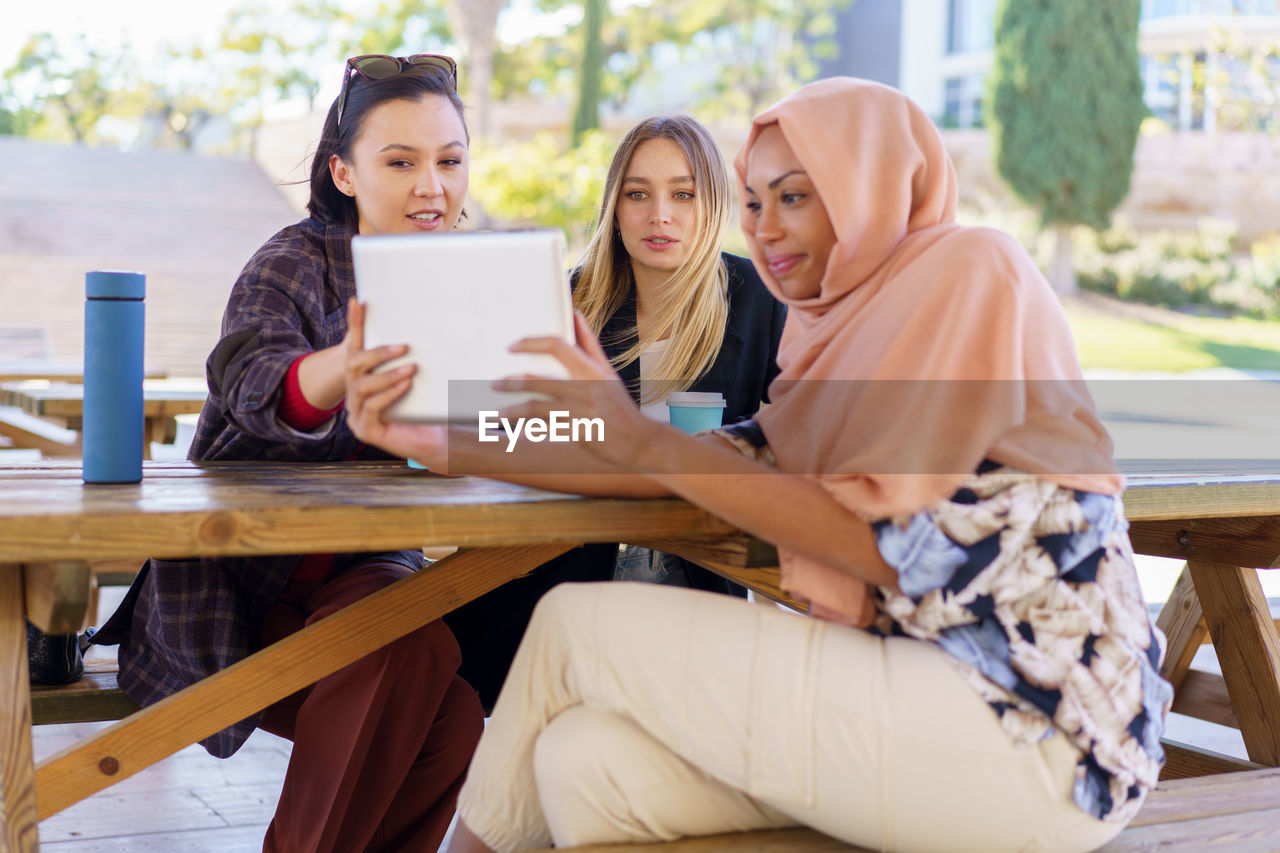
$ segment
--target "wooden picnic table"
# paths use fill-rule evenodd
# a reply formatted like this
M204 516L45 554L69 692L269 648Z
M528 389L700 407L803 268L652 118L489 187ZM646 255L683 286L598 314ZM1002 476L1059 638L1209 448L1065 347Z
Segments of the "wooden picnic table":
M0 802L0 850L29 851L37 848L36 822L198 741L585 541L681 542L723 563L746 562L746 544L729 525L682 501L583 499L473 478L443 478L396 463L291 464L277 463L147 463L141 484L85 487L76 464L47 462L0 470ZM88 592L87 561L107 559L371 551L443 545L461 546L460 552L283 640L195 686L131 716L34 766L32 757L24 617L50 633L77 629Z
M1280 465L1274 462L1209 460L1201 462L1128 463L1129 485L1123 497L1135 553L1187 560L1185 567L1156 621L1170 641L1161 673L1175 686L1174 710L1198 718L1238 728L1252 764L1179 744L1166 743L1169 761L1163 778L1242 769L1257 765L1280 766L1280 640L1255 568L1280 568ZM1202 643L1211 639L1222 671L1222 676L1191 670L1192 659Z
M40 380L79 384L83 383L83 366L82 362L64 361L55 361L44 359L0 359L0 383ZM166 370L158 368L145 368L144 379L166 379L168 374Z
M679 500L588 499L561 495L475 478L442 478L395 463L291 464L276 463L148 464L141 484L85 487L75 464L50 462L0 470L0 851L37 849L36 822L194 743L581 543L622 540L679 553L766 593L778 595L775 552L704 511ZM137 713L35 765L32 758L24 617L48 632L74 631L83 617L90 560L384 550L428 546L461 546L461 551L181 692ZM1160 614L1171 643L1165 673L1177 679L1198 643L1195 626L1205 622L1223 666L1222 692L1254 762L1280 767L1280 648L1253 566L1274 566L1280 559L1280 473L1199 474L1172 471L1132 475L1125 499L1136 551L1189 559L1188 581ZM1242 766L1190 748L1170 754L1185 772L1213 772Z
M144 412L144 458L150 458L150 442L174 443L177 431L175 418L180 415L199 414L208 393L202 379L143 379ZM84 387L80 384L36 379L18 382L0 383L0 405L10 406L29 416L42 418L74 431L82 428Z

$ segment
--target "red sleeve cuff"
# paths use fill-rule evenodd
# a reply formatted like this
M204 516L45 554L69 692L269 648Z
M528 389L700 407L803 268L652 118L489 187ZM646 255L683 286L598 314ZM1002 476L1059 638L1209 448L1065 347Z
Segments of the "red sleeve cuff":
M344 406L342 402L332 409L326 410L318 409L310 404L303 395L299 382L298 373L301 362L314 353L309 353L298 358L291 364L284 381L280 400L277 410L280 419L289 426L299 431L310 432L327 421Z

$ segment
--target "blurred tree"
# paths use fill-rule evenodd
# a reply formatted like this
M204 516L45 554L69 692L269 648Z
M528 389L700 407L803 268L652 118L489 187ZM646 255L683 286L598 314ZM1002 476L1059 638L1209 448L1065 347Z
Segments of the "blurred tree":
M201 132L222 112L221 106L205 98L201 92L174 86L170 83L145 82L132 96L140 102L142 110L150 121L150 126L143 130L142 144L153 149L174 147L185 151L194 151Z
M407 54L441 52L441 48L451 42L452 36L448 15L443 0L381 0L371 12L358 16L345 11L343 7L329 0L327 14L331 19L341 22L345 34L337 39L342 59L352 55L373 54L403 55Z
M572 126L572 144L576 147L586 132L600 127L599 106L602 94L601 81L604 71L604 48L602 38L602 30L609 0L586 0L582 25L583 47L579 73L578 94Z
M467 93L474 118L471 123L473 132L481 136L487 136L491 129L491 108L495 55L497 47L497 21L499 13L506 5L506 0L449 0L448 8L453 31L462 43L465 76L460 85Z
M450 42L457 42L461 50L460 88L465 93L473 114L472 129L481 136L489 132L495 57L497 50L497 19L507 0L384 0L368 15L357 17L336 3L327 2L312 10L313 19L326 21L348 34L335 40L343 57L364 54L404 55L447 51ZM306 2L299 2L299 8L311 8Z
M257 4L234 9L229 13L220 35L218 50L226 53L249 74L258 76L262 84L253 86L270 92L279 100L298 97L306 101L310 112L320 88L316 67L321 56L328 59L332 52L330 32L335 17L340 20L345 14L335 5L295 3L282 14L270 12Z
M140 147L194 151L204 130L217 119L228 115L235 100L226 89L225 63L219 61L218 54L196 44L182 46L167 42L152 56L153 64L140 74L140 83L120 96L130 105L127 111L142 118L136 145ZM228 120L227 131L233 129Z
M462 85L472 106L472 126L482 136L492 123L490 98L527 94L545 102L557 98L576 101L579 130L598 124L602 104L621 111L631 103L636 87L654 79L657 70L687 65L695 71L678 86L691 109L746 114L812 73L812 59L827 51L833 10L849 0L660 0L631 2L531 0L527 9L542 16L533 29L543 34L497 49L497 25L506 0L381 0L365 7L333 0L296 0L284 11L245 5L230 12L218 43L168 48L160 58L149 54L144 76L127 63L117 70L102 54L81 62L88 49L66 50L49 40L34 39L19 65L5 73L14 94L0 99L0 129L76 139L148 117L143 143L189 148L212 119L222 116L245 130L248 141L237 148L251 153L257 128L278 102L291 100L314 107L326 74L345 56L367 53L405 54L457 49L463 62ZM111 95L112 122L99 126L104 97ZM755 52L750 67L737 61L748 50Z
M221 31L216 51L204 58L220 67L220 95L228 110L239 126L248 130L248 153L252 157L256 151L257 135L270 105L295 98L306 102L308 112L313 111L321 86L318 76L319 66L333 58L335 51L335 28L352 24L349 14L334 2L314 4L298 0L282 11L269 9L256 4L246 4L230 11Z
M1140 0L1001 0L996 10L995 61L988 80L988 116L996 168L1018 197L1039 210L1042 225L1054 228L1056 245L1049 280L1059 292L1075 291L1069 230L1076 224L1105 228L1111 213L1128 192L1138 129L1146 113L1137 47Z
M543 131L527 142L497 147L478 145L472 160L469 194L490 216L508 226L558 227L564 230L573 254L583 249L598 212L598 205L614 143L597 129L583 133L577 147L569 149L552 133Z
M579 85L595 85L586 74L588 67L601 69L598 100L620 111L627 106L637 86L652 78L656 67L677 65L692 72L682 77L687 107L701 113L745 119L816 74L818 60L835 55L835 15L852 0L662 0L611 5L605 0L591 0L580 19L570 21L562 31L529 39L499 55L499 90L502 95L565 92L567 80L574 79ZM575 73L574 57L585 56L590 34L599 26L601 55ZM541 0L538 8L551 13L575 5L552 0ZM602 12L598 25L591 19L592 3Z
M0 93L0 135L28 136L39 121L40 117L39 113L22 104L20 99L13 93L10 87L6 86L4 91Z
M761 109L817 76L819 60L833 58L839 50L835 40L836 14L852 0L695 0L681 6L676 22L684 54L691 59L709 60L717 70L711 81L693 94L704 115L724 115L748 122Z
M216 44L164 45L143 74L125 47L119 58L90 47L85 36L65 47L47 33L32 37L12 67L4 72L7 93L0 101L0 129L56 139L91 141L104 137L102 118L109 113L114 128L151 146L191 148L202 127L223 116L246 133L245 142L235 148L252 155L265 113L281 102L295 100L313 109L322 85L318 75L350 54L428 52L449 41L449 28L442 0L386 0L358 15L335 0L297 0L283 10L247 4L229 12ZM123 142L118 134L107 141Z
M672 3L655 3L647 6L632 5L606 18L601 33L604 51L602 66L601 94L605 102L612 108L619 111L625 108L634 89L654 71L655 54L663 50L663 46L676 46L688 42L687 33L681 29L681 23L688 21L688 16L672 14Z
M109 53L91 44L83 33L70 46L62 44L48 32L32 35L20 51L14 64L4 72L4 79L20 105L12 112L23 119L11 125L31 136L81 143L115 141L115 136L99 127L103 118L120 113L121 93L133 84L133 67L127 56L127 46L119 53Z
M572 93L577 65L578 51L571 46L569 34L562 32L552 36L539 35L514 44L505 44L495 57L493 87L494 97L499 101L529 96L545 101Z

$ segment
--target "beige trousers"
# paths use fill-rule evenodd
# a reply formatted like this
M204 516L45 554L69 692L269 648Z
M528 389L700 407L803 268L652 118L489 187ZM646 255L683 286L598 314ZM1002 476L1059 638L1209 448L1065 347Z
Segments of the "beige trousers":
M905 637L889 639L725 596L646 584L562 584L539 603L459 795L459 816L478 836L500 852L555 845L661 840L726 831L805 824L853 844L893 851L1087 851L1106 842L1122 828L1087 816L1070 799L1079 752L1059 734L1033 747L1015 747L991 710L960 677L937 648Z

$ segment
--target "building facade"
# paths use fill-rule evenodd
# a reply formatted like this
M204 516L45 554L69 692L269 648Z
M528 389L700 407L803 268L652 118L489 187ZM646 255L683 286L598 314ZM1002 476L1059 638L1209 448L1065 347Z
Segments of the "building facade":
M1280 130L1280 0L1142 0L1139 46L1147 104L1153 116L1176 130ZM997 0L855 0L841 15L838 33L840 57L823 68L824 73L866 77L897 86L919 103L944 127L981 127L987 70L991 67Z

